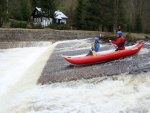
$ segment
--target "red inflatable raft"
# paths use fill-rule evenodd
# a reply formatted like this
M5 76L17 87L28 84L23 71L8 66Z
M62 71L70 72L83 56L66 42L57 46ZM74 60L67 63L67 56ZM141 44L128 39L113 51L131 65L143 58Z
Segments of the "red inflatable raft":
M73 56L62 56L65 60L74 65L80 65L91 64L101 62L112 60L128 56L135 54L141 49L144 43L142 42L140 42L132 46L127 47L125 48L127 49L118 51L110 50L106 51L98 52L96 56L87 56L83 55Z

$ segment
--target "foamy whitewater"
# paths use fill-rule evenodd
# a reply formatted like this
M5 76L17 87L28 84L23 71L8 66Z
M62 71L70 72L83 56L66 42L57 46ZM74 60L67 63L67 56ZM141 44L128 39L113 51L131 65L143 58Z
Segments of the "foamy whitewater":
M25 48L3 49L0 50L0 113L150 113L150 73L144 73L137 75L131 75L124 73L124 74L108 77L99 77L91 79L85 80L80 80L61 83L55 83L47 85L37 85L36 83L52 51L57 44L53 44L53 45L45 47L29 47ZM142 49L138 55L147 53L150 50L146 49Z

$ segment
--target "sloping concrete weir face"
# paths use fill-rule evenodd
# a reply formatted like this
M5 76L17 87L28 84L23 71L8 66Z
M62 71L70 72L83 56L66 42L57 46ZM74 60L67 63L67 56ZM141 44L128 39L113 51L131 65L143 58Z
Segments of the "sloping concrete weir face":
M90 45L91 41L89 40L72 40L68 41L59 42L58 44L49 58L46 64L38 81L39 84L47 84L57 82L63 82L73 80L82 79L86 79L96 77L105 76L118 75L122 73L133 74L137 75L138 74L150 71L150 43L146 41L143 47L138 54L124 58L119 59L103 63L99 63L90 65L78 66L74 66L70 64L61 57L61 55L66 55L70 56L74 55L87 54L90 48ZM101 44L101 48L100 51L103 51L114 48L112 47L113 46L106 43L105 44Z
M30 47L44 47L48 46L52 44L52 42L48 41L17 41L9 42L5 41L7 42L0 42L0 49L16 48Z

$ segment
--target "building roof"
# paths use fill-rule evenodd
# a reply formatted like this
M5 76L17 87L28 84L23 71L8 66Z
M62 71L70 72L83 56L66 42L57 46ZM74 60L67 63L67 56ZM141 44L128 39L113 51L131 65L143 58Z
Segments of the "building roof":
M57 10L56 12L55 10L55 16L56 14L55 18L58 19L68 18L66 15L61 12L62 11Z
M41 8L37 7L36 8L37 10L41 12L43 10Z
M56 20L57 19L63 19L63 18L67 19L68 17L63 13L59 10L58 10L54 12ZM45 13L43 12L42 12L42 8L36 7L35 8L31 15L33 16L36 11L40 12Z

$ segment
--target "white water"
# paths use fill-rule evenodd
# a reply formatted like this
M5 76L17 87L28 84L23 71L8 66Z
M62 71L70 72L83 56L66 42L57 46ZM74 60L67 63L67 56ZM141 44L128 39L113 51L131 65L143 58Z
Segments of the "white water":
M13 49L0 50L0 113L150 113L150 73L148 73L137 75L128 75L124 74L111 77L100 77L87 80L81 80L61 83L57 83L48 85L36 85L36 83L46 62L47 61L52 50L56 45L48 47L17 48ZM142 49L141 51L142 55L148 52L148 50Z

